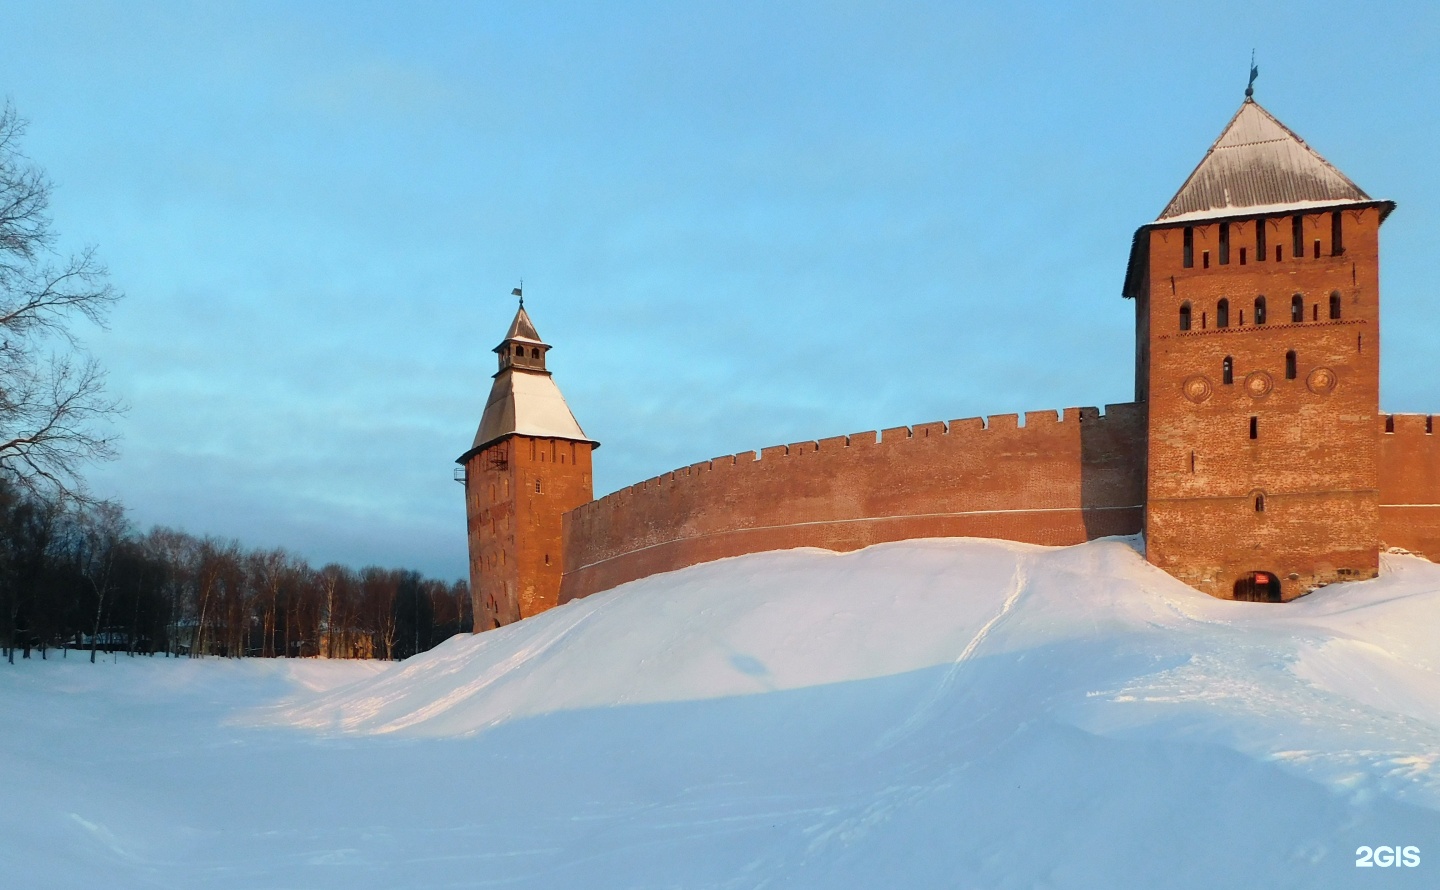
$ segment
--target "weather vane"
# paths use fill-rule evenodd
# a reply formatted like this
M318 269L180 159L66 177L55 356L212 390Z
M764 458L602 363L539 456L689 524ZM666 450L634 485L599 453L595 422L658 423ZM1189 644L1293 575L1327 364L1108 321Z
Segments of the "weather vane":
M523 308L523 277L520 281L520 286L512 289L512 295L519 297L519 304L520 308Z
M1249 79L1245 93L1246 99L1252 99L1254 91L1254 84L1258 76L1258 68L1255 64L1255 52L1252 48L1252 56L1249 73Z

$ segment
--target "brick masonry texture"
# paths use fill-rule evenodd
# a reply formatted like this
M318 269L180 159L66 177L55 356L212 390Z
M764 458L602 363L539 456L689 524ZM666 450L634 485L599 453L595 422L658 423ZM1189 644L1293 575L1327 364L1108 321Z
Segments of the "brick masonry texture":
M593 498L590 442L512 435L470 456L465 463L471 585L476 631L493 629L558 605L562 571L562 516Z
M1139 323L1137 367L1143 369L1142 392L1149 409L1146 545L1149 560L1194 587L1218 596L1234 596L1236 582L1256 571L1274 574L1287 601L1325 583L1376 575L1380 537L1378 460L1379 322L1378 239L1382 208L1372 205L1340 211L1344 250L1331 249L1332 211L1299 214L1303 233L1297 246L1292 213L1151 230L1148 293L1138 301ZM1255 253L1257 225L1266 227L1264 258ZM1222 226L1231 245L1227 263L1219 263ZM1184 245L1187 228L1193 239L1192 265L1186 266Z
M1397 414L1383 416L1378 424L1380 440L1380 538L1382 546L1405 549L1440 561L1440 419L1432 415Z
M1093 407L1026 413L1023 426L1016 414L940 422L772 447L706 461L642 482L576 509L565 516L563 602L642 577L719 558L766 550L809 546L844 551L882 542L921 537L978 536L1047 544L1071 544L1106 535L1139 532L1143 491L1144 417L1139 405L1109 405L1104 414Z

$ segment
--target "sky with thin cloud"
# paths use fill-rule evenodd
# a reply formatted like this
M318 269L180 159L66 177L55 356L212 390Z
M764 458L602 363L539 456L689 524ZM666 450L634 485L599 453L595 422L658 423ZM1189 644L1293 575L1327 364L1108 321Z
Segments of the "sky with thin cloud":
M465 574L464 508L452 461L470 446L520 279L558 381L586 432L597 439L597 495L711 456L850 432L985 414L1121 402L1132 398L1133 306L1119 295L1131 234L1158 213L1241 103L1252 46L1261 69L1256 98L1372 195L1398 201L1383 237L1384 408L1440 411L1440 322L1432 260L1439 235L1440 15L1432 4L1241 3L989 4L941 3L123 3L17 2L0 6L0 90L31 123L23 146L56 183L52 212L67 248L95 244L124 296L106 329L83 332L130 411L118 421L122 457L90 473L96 493L121 499L139 528L158 523L293 550L317 562L406 565L449 578Z

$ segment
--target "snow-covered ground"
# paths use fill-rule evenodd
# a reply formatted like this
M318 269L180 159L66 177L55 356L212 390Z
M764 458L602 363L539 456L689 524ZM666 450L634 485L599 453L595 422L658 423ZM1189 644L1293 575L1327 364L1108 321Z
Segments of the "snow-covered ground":
M1213 601L1149 567L1125 540L1056 549L969 539L889 544L842 556L808 549L735 558L641 581L486 635L459 639L402 664L255 661L21 662L0 670L0 886L273 888L610 887L1314 888L1440 886L1440 565L1386 555L1382 579L1327 588L1287 606ZM1357 847L1418 847L1418 867L1356 868Z

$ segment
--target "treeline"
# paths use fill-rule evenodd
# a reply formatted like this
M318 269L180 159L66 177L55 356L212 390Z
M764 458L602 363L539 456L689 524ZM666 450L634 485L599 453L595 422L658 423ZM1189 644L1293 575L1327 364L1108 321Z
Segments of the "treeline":
M202 537L159 526L142 535L129 526L121 509L111 504L62 504L0 485L0 653L10 661L55 649L84 649L93 662L96 652L182 656L367 658L398 659L429 649L453 634L471 631L473 617L466 583L431 580L412 570L368 567L357 571L334 563L317 569L285 550L247 549L236 541Z

